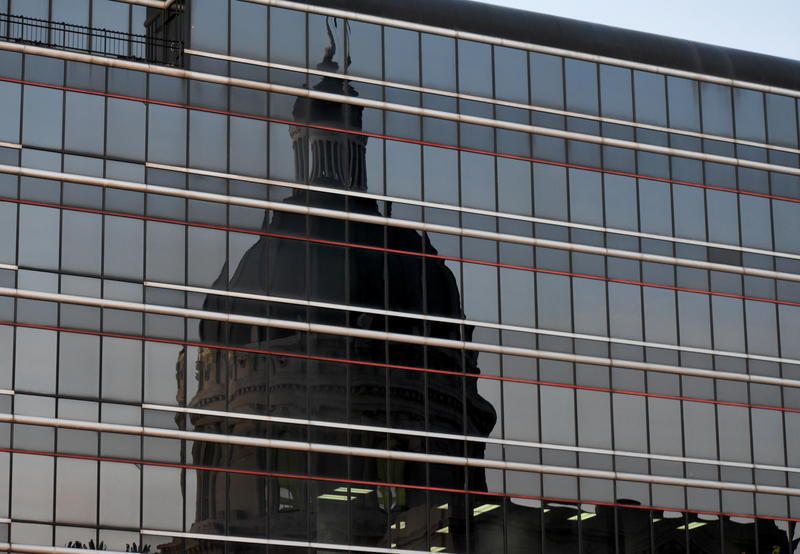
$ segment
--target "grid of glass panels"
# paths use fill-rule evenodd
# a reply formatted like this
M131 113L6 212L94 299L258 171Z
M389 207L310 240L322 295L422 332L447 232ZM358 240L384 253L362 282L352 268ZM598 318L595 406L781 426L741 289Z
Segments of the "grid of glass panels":
M180 193L149 193L0 172L0 287L329 325L344 333L298 332L264 325L220 324L200 315L174 316L0 296L0 401L3 413L278 440L587 470L580 476L320 453L19 424L0 424L0 524L5 539L18 544L106 546L110 550L150 547L158 552L264 552L361 548L449 552L794 552L799 511L795 495L734 492L735 483L798 488L799 387L634 370L603 359L799 380L800 291L796 282L582 253L357 221L364 215L798 274L798 179L780 171L765 172L594 145L332 103L305 104L290 96L0 51L0 164L153 185ZM190 69L372 98L797 167L797 100L529 53L247 3L193 0L189 5L191 48L390 81L384 86L294 71L192 57ZM392 87L393 82L781 146L779 151ZM363 338L361 330L523 349L518 355ZM723 489L596 478L590 470L723 482ZM280 203L275 210L186 197L193 192ZM351 219L297 215L289 207L334 209ZM569 363L533 353L589 355L599 363ZM54 20L67 1L52 0L38 16ZM230 537L258 539L266 544L230 543Z

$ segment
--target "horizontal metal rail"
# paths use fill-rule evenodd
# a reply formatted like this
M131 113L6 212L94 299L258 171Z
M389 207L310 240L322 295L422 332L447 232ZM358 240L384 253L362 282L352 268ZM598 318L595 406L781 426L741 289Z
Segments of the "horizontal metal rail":
M488 353L596 366L611 367L670 374L796 388L800 388L800 380L786 378L637 361L625 359L586 355L458 340L322 324L177 307L38 291L0 287L0 296L61 303L99 308L222 322L228 324L280 329L297 333L313 333L366 340L383 341L427 347Z

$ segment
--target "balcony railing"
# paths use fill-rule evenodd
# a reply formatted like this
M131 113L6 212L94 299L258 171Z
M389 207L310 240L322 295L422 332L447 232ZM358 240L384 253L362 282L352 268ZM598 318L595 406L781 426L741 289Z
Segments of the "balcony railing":
M130 60L174 66L180 66L182 62L182 43L175 41L105 29L92 28L61 22L56 22L0 13L0 40L10 41L46 47Z

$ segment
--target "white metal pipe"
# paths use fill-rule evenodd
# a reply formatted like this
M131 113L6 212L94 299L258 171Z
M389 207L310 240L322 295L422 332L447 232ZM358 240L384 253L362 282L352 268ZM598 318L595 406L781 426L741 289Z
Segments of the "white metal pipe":
M315 191L335 195L371 199L388 202L480 215L491 217L577 229L678 243L769 256L800 260L800 254L756 248L649 233L610 227L516 214L429 201L419 200L341 188L327 187L237 174L150 162L145 162L146 167L189 174L213 177L300 190ZM731 190L730 194L737 194L736 190Z
M5 165L0 165L0 172L38 178L57 180L110 188L156 194L284 212L317 217L356 222L495 241L581 253L630 259L636 261L671 265L757 277L800 282L800 274L790 273L695 260L586 245L500 233L358 213L334 210L301 205L239 197L110 179Z
M637 122L627 120L524 103L479 96L389 81L303 67L192 49L183 49L186 54L231 62L285 70L317 76L345 79L352 82L358 82L448 97L525 110L537 111L567 117L578 118L593 121L692 137L790 153L800 154L800 149L725 136Z
M509 471L513 471L610 480L619 480L655 484L755 493L800 496L800 489L748 483L737 483L612 471L485 459L465 457L318 443L221 434L106 423L12 414L0 414L0 422L16 424L132 435L260 448L265 448L324 454L360 457Z
M321 302L276 296L264 295L149 281L145 281L143 286L203 294L267 302L271 302L318 308L373 314L383 316L390 316L460 325L467 325L528 334L552 336L650 348L666 349L681 352L688 352L709 355L800 365L800 359L765 356L738 352L676 345L670 344L624 339L594 335L487 322L474 320L380 309L362 306Z
M430 554L430 551L423 551L393 548L371 547L330 543L299 541L283 539L272 539L198 533L192 532L179 532L158 530L142 529L140 534L200 540L205 540L217 542L225 542L302 548L315 550L319 552L332 551L357 552L387 554Z
M13 543L0 543L0 552L8 552L24 554L97 554L98 550L94 549L71 548L51 546L36 545ZM114 551L102 550L108 554L127 554L121 551Z
M630 141L499 120L357 97L323 92L312 89L293 87L163 66L79 53L9 42L0 41L0 49L81 62L146 72L225 85L357 106L476 125L585 142L593 144L636 150L709 162L800 176L800 168L754 161Z
M625 457L683 463L701 464L726 467L795 473L800 473L800 468L701 458L677 456L598 448L563 445L548 443L453 434L367 425L353 424L336 421L317 420L265 415L154 404L142 404L142 409L209 416L223 418L230 418L243 420L338 429L345 429L364 432L410 436L422 436L428 438L464 441L485 444L493 444L501 446L529 448Z
M385 25L424 33L428 33L499 46L577 59L602 64L616 65L621 67L730 86L795 97L800 97L800 91L784 88L667 67L560 48L552 47L497 37L393 19L345 10L317 6L284 0L244 0L253 3L354 20L379 25Z
M618 359L481 343L338 326L224 313L132 302L9 288L0 288L0 296L4 296L120 310L173 316L263 327L283 329L296 332L340 336L476 352L482 352L572 363L648 371L689 376L800 388L800 381L791 379L740 373Z

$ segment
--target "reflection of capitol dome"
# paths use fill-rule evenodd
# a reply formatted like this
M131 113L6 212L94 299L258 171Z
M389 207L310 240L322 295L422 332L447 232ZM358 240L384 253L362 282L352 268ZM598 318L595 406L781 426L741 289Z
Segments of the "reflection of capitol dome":
M281 357L203 348L187 363L189 408L420 429L430 425L442 432L487 436L496 423L493 407L478 395L476 380L328 361L353 359L478 373L477 354L383 342L203 321L200 326L201 342L287 353ZM297 240L262 236L245 252L230 278L229 290L251 293L463 318L456 278L442 260L312 244ZM341 543L341 505L323 502L305 489L319 485L296 479L261 479L256 490L250 481L242 481L214 472L197 472L194 532L266 537L278 530L281 539L307 540L310 528L316 541ZM348 476L364 480L424 484L429 478L444 488L463 489L468 478L471 490L486 490L483 471L433 467L387 461L329 456L309 457L301 453L194 443L190 462L197 465L234 467L305 475ZM331 127L361 129L362 110L326 100L299 98L294 107L295 120L314 127L291 126L298 181L333 188L366 189L366 137L326 130ZM471 341L472 328L449 324L334 310L322 310L239 298L207 297L203 307L208 310L289 320L323 322L329 324ZM426 235L409 230L275 212L265 217L262 229L274 235L322 238L356 244L385 246L392 250L436 252ZM349 504L352 530L366 546L387 544L387 516L397 511L407 514L409 541L427 528L426 492L386 487ZM197 431L341 444L343 431L283 425L192 414L191 425ZM297 190L284 202L381 215L375 200ZM425 438L396 436L387 444L385 435L352 433L359 446L414 451L425 450ZM324 77L313 88L318 91L355 96L355 91L341 79ZM464 456L463 442L429 440L428 447L440 454ZM335 72L333 41L320 68ZM467 456L483 457L483 444L469 443ZM185 546L188 552L217 552L190 542ZM223 267L216 284L224 290L229 268ZM466 502L463 495L452 495L451 506ZM465 522L449 522L455 530ZM439 535L437 541L458 540ZM241 544L235 552L250 552ZM409 523L418 519L421 527Z
M302 183L306 178L315 185L361 190L366 190L366 167L365 160L367 137L355 134L339 133L328 129L362 130L363 107L347 105L336 102L301 97L296 100L293 111L294 121L313 124L313 128L293 126L290 130L294 145L296 176ZM357 96L357 92L347 81L326 75L313 87L313 91L346 96ZM324 59L317 68L330 73L338 73L339 67L332 59L335 54L335 44L332 40Z

